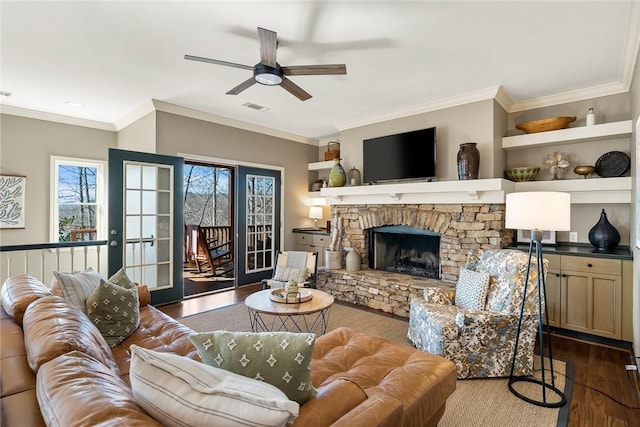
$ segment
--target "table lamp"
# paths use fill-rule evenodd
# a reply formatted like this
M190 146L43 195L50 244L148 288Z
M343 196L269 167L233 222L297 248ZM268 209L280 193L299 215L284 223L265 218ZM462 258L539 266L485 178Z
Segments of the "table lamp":
M323 208L320 206L311 206L309 210L309 218L314 219L314 229L318 229L318 220L323 218Z
M520 192L507 194L506 201L505 227L509 229L518 229L531 230L531 237L529 247L525 284L517 331L510 375L508 385L511 392L524 401L543 407L555 408L563 406L566 402L565 394L555 386L555 376L551 346L551 335L549 329L549 320L546 295L546 288L541 245L543 231L570 231L570 194L558 192ZM541 378L536 378L529 376L514 376L514 369L518 347L524 307L529 279L529 272L533 265L537 270L538 328L539 350L541 369ZM541 385L541 399L525 395L524 388L518 389L513 385L519 382L526 382ZM545 367L545 341L548 348L549 367ZM546 323L546 338L545 329L542 320L542 302L544 302L544 311ZM531 264L535 245L535 265ZM546 377L548 370L550 375L549 382ZM555 393L556 398L552 399Z

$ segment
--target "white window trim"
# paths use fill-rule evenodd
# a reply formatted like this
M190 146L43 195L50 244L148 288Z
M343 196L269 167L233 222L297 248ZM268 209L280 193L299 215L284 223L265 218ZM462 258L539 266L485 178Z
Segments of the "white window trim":
M97 233L96 240L106 240L108 236L107 229L108 196L107 177L107 162L101 160L77 158L57 156L51 156L50 161L50 181L51 185L50 192L50 242L55 243L59 242L58 228L59 220L58 195L59 191L58 186L58 169L61 164L96 168L96 200L97 204L96 215Z

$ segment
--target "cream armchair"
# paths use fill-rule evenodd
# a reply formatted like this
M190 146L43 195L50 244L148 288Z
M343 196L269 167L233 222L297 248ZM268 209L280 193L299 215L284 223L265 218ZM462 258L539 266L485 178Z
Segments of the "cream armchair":
M481 285L459 281L455 291L438 288L425 288L423 298L413 298L410 304L410 315L408 337L418 349L449 359L456 364L458 378L509 376L511 367L527 269L528 254L517 250L494 250L474 251L469 254L466 268L472 272L460 272L485 277L488 272L486 293L472 287ZM533 356L538 326L537 269L533 263L530 272L517 355L514 371L514 375L531 375L533 368ZM471 296L483 306L479 309L462 308L454 303L462 298L461 292ZM542 271L546 274L548 263L545 259ZM481 303L486 294L486 302Z

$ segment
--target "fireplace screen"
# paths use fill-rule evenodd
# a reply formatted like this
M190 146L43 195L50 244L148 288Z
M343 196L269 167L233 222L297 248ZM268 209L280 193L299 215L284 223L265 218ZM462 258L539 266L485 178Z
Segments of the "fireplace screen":
M369 268L430 278L440 279L440 260L439 256L440 246L440 235L429 230L405 226L385 226L369 229Z

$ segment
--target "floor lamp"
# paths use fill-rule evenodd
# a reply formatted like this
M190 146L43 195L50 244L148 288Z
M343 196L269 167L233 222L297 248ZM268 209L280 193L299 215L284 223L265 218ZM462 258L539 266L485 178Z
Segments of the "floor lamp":
M548 326L549 322L546 293L546 288L541 245L543 231L570 231L570 194L557 192L519 192L506 195L506 204L505 227L509 229L531 230L529 249L523 300L521 307L511 368L508 385L510 391L519 398L529 403L544 407L555 408L563 406L566 402L565 394L555 386L555 376L551 346L551 336ZM537 274L538 328L539 350L541 369L541 378L535 378L531 376L514 376L514 371L520 336L524 307L531 268L537 268ZM541 386L541 398L526 396L523 388L518 389L513 385L522 382L537 384ZM548 348L549 369L545 367L545 344ZM543 301L546 328L542 321ZM531 263L535 246L535 264Z

